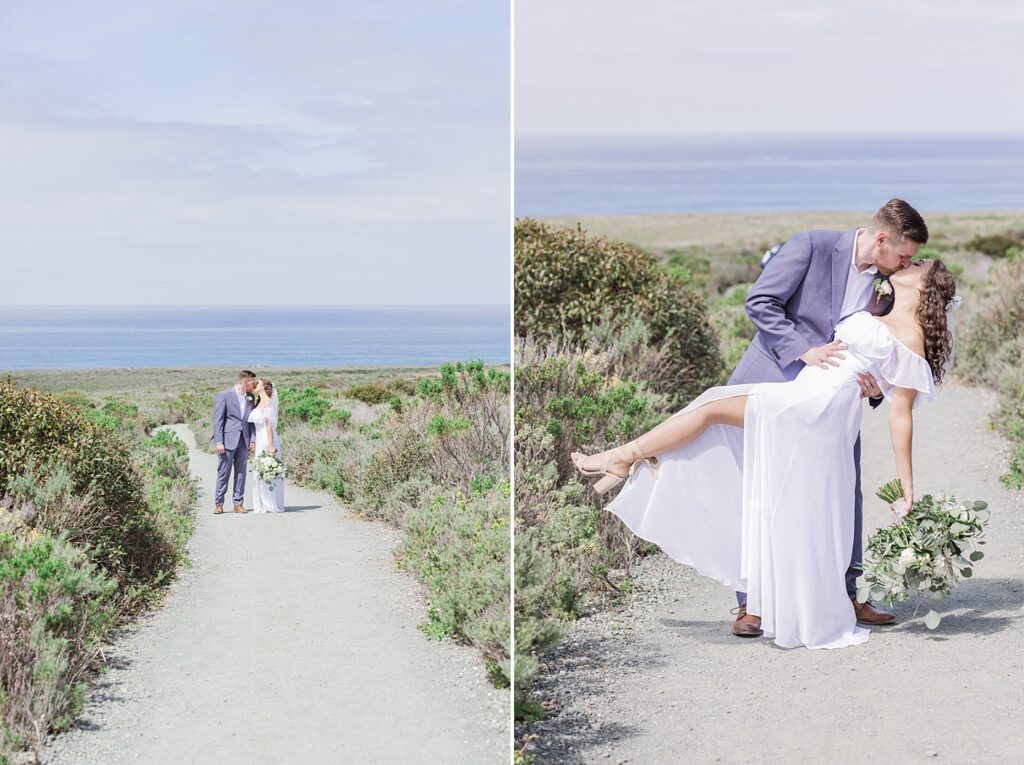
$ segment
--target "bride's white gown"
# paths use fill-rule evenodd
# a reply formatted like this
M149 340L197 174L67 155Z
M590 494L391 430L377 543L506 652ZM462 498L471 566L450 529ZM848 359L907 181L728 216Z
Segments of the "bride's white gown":
M266 482L253 475L252 479L254 482L253 491L254 507L253 512L259 513L268 512L284 512L284 479L275 479L273 488L269 487ZM255 432L255 456L268 450L268 442L266 430L266 422L270 417L273 429L274 446L278 457L282 457L278 432L272 413L268 411L269 407L254 409L248 419L254 424Z
M858 627L843 578L850 562L853 538L855 469L852 452L860 427L862 408L857 373L870 371L887 397L895 386L918 390L914 406L935 399L934 380L926 360L899 342L883 323L864 311L840 321L835 334L849 346L845 357L836 368L807 367L791 382L736 385L711 388L674 416L719 399L747 395L744 428L715 424L688 445L660 454L657 479L643 462L609 507L635 534L659 545L671 558L748 595L748 613L761 616L764 633L782 647L837 648L866 642L869 630Z

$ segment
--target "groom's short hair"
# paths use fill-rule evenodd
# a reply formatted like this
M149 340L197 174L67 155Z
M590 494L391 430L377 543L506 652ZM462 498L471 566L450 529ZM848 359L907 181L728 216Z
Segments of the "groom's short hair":
M244 381L248 379L255 379L256 376L255 373L249 370L241 370L238 375L238 381L240 382Z
M902 199L892 198L873 215L872 225L877 230L884 230L903 239L909 239L920 245L927 243L929 236L928 229L922 216L908 203Z

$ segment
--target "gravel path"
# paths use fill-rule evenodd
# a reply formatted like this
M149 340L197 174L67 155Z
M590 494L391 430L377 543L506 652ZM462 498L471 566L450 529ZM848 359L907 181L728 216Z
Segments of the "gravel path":
M44 754L46 763L114 765L118 763L481 763L509 762L508 693L490 686L475 652L453 643L428 641L416 628L424 613L419 584L393 570L394 533L382 525L361 521L336 507L326 495L288 486L286 498L289 512L278 515L211 514L216 457L196 451L193 434L182 425L174 429L189 444L192 470L202 480L199 521L189 549L193 563L173 585L165 604L118 639L112 651L112 668L100 678L75 729L54 739Z
M986 499L993 512L985 555L974 578L962 584L944 606L945 619L934 633L923 625L924 607L915 617L913 600L897 610L898 625L874 630L867 645L835 651L782 650L765 639L743 640L730 636L732 592L659 554L645 559L635 568L636 592L628 607L597 612L573 624L564 643L547 657L535 697L554 711L531 728L536 737L527 747L539 765L613 762L646 765L685 763L991 763L1020 761L1024 738L1019 718L1024 702L1024 499L1000 485L997 477L1006 468L1005 444L987 425L996 397L986 391L948 384L937 402L918 409L915 430L915 471L918 494L946 490L964 499ZM887 510L873 495L873 489L894 476L885 407L864 413L865 535L886 521Z

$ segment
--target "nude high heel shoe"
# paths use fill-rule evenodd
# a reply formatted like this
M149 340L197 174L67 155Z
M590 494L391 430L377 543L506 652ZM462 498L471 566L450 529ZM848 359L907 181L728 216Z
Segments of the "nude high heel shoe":
M610 450L600 470L588 470L583 467L583 462L588 455L578 452L572 452L571 458L576 469L584 476L602 476L593 486L595 493L601 495L623 482L625 478L633 475L637 466L641 462L647 462L650 467L655 478L657 477L657 459L653 457L644 457L636 443L631 441L622 447L616 447ZM621 458L628 465L626 477L612 473L608 470L611 459L613 453Z

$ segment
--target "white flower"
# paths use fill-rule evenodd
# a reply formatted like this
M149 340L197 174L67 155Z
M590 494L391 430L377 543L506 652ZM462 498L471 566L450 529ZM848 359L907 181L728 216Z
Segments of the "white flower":
M909 568L917 562L917 557L913 549L908 547L902 551L896 563L895 567L898 573L902 574Z
M893 288L888 280L880 278L876 278L872 283L872 287L876 295L876 299L879 300L884 297L887 297L893 293Z

